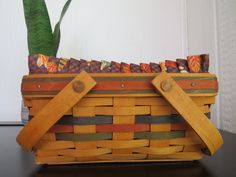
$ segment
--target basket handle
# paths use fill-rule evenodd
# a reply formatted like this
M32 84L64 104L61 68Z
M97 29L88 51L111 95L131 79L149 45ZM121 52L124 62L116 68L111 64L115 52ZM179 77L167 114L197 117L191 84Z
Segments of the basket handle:
M152 81L152 83L154 86L165 98L179 113L198 135L205 144L207 148L207 149L206 153L209 155L213 155L221 146L223 144L223 140L219 132L215 127L213 124L199 108L192 100L174 80L166 72L162 72L162 73L155 77Z
M40 139L58 120L72 107L88 93L96 84L92 77L84 71L79 74L63 89L46 105L35 115L33 119L29 121L19 133L16 139L18 143L26 150L31 151L34 146Z

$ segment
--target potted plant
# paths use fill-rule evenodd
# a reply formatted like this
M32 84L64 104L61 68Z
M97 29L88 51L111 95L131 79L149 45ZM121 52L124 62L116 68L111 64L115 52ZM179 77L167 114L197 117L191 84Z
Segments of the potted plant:
M62 20L66 12L70 5L72 0L67 0L62 10L59 20L56 24L54 28L54 30L52 30L50 19L45 1L43 0L23 0L24 12L27 29L27 33L28 45L29 55L38 54L42 54L50 56L56 56L59 47L61 34L60 28Z

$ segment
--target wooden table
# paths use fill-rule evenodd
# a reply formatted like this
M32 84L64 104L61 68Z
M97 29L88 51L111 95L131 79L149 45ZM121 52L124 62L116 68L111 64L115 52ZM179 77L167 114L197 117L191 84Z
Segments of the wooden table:
M91 177L106 177L110 176L115 177L163 177L210 177L236 177L236 134L233 134L221 131L224 139L224 146L212 157L205 156L202 160L193 162L183 162L161 163L121 163L99 164L68 165L60 166L38 166L34 164L33 154L22 151L20 147L16 143L15 138L21 127L22 126L0 126L0 177L68 177L72 176Z

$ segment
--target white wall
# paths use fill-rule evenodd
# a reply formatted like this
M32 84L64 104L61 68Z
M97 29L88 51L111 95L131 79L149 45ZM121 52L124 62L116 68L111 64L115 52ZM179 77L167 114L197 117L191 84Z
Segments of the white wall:
M27 50L26 31L22 9L22 1L18 0L5 1L1 0L0 3L0 50L1 54L0 81L0 121L20 121L20 104L21 100L20 91L20 85L21 79L23 74L27 73Z
M202 0L198 1L194 0L78 0L74 0L65 17L62 26L62 38L58 56L71 57L89 59L104 59L131 62L142 62L157 61L167 59L174 59L178 57L185 57L188 53L192 54L199 53L210 53L213 57L211 58L212 66L212 71L216 71L216 67L214 53L215 48L214 35L214 12L213 0L206 1ZM20 82L22 75L27 73L27 55L26 32L21 1L17 0L0 1L0 19L1 23L0 34L0 39L5 42L0 43L0 49L2 52L2 64L5 66L0 71L1 84L0 87L0 121L20 120ZM65 1L51 0L46 0L53 25L54 26L59 16L60 11ZM203 24L205 28L198 28ZM213 121L217 123L217 118ZM15 72L9 72L10 70Z
M221 107L220 107L221 127L226 130L236 133L236 116L235 118L236 112L236 74L236 0L217 0L217 10L218 32L218 45L219 61L220 83L220 97Z
M216 17L215 0L187 0L187 14L188 20L187 19L188 26L188 48L189 54L209 53L210 57L210 72L218 75L218 61L217 50ZM219 97L216 97L216 104L211 108L212 112L211 117L212 117L212 121L219 127L220 127L220 111L219 113L220 102Z
M177 56L181 57L184 53L182 46L183 39L182 32L182 26L180 22L182 17L182 13L181 0L96 0L80 0L78 1L73 1L69 10L63 22L62 41L59 51L59 56L70 56L86 58L105 59L115 59L119 61L123 60L128 62L132 62L135 60L137 62L154 60L162 58L172 57L174 58ZM51 12L54 24L58 18L59 13L64 1L52 0L47 0L50 13Z

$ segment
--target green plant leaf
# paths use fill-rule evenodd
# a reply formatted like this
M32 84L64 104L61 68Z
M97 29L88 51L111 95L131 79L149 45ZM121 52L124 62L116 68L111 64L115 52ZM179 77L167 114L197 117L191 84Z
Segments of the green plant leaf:
M62 10L59 21L57 23L55 26L53 34L53 55L56 56L57 52L59 47L61 34L60 30L60 26L63 18L66 12L69 7L70 4L72 0L68 0L65 4Z
M28 36L28 44L29 54L39 54L39 53L51 56L52 54L53 56L53 37L52 32L51 25L47 9L47 7L44 0L23 0L24 10L27 28Z
M30 0L23 0L24 13L27 29L28 27L30 18L29 13L30 15L31 5L32 7L31 3L34 1Z

